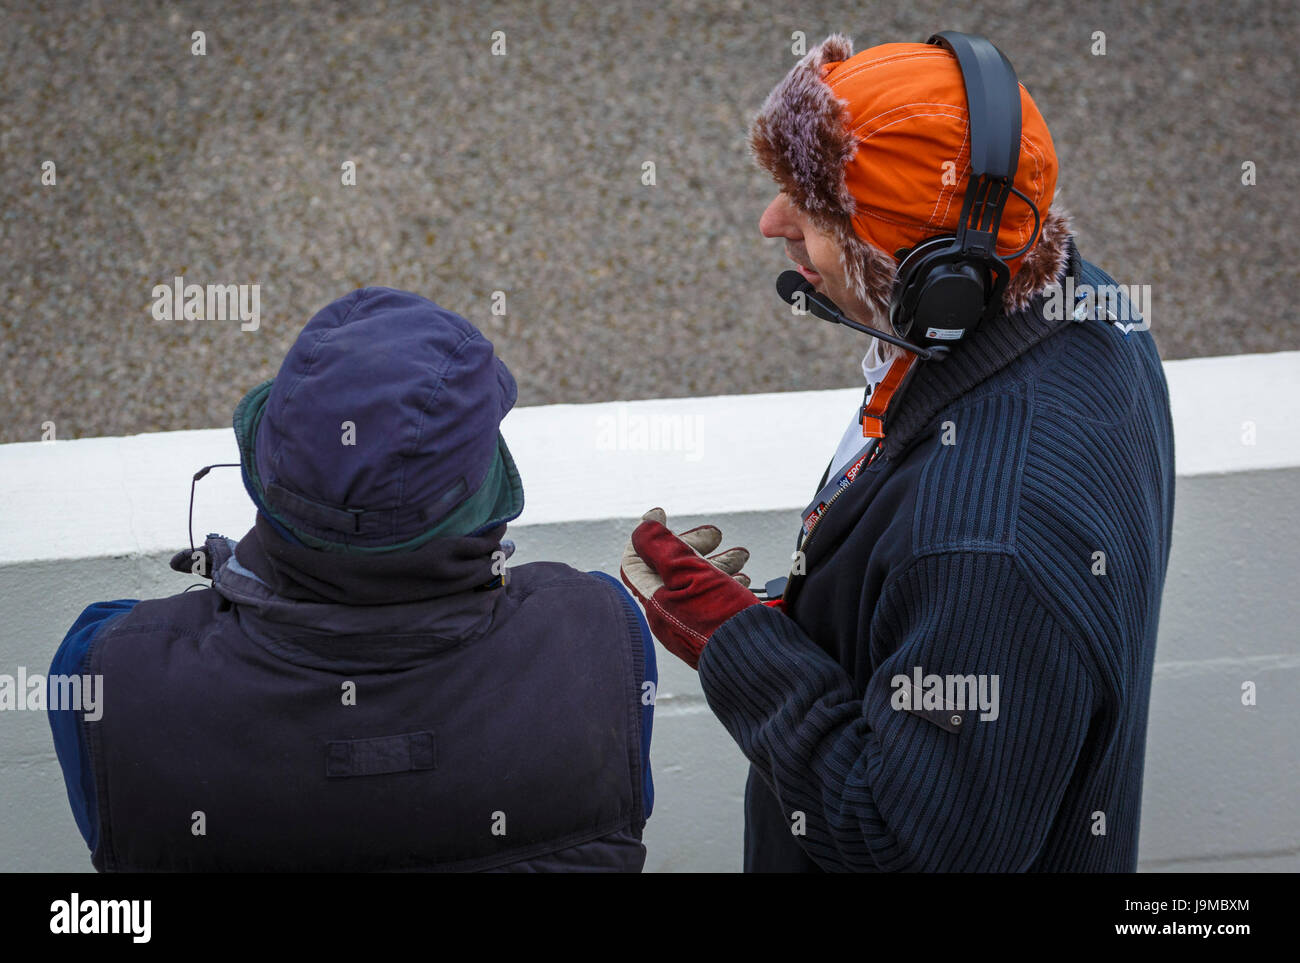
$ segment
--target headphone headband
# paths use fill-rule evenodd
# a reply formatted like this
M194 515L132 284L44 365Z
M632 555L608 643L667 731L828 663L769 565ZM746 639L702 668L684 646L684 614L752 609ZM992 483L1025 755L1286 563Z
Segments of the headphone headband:
M953 31L934 33L927 42L948 49L957 59L967 100L970 147L970 170L955 235L942 235L922 241L902 258L891 303L890 317L897 335L908 337L915 323L921 322L923 336L915 339L926 345L960 340L981 321L997 312L1011 271L995 250L1002 212L1012 192L1025 197L1013 187L1020 153L1021 119L1020 86L1013 67L1000 50L985 38ZM1035 208L1035 235L1038 227L1038 213Z
M953 31L945 31L932 35L926 43L943 46L956 56L963 78L967 101L971 141L970 164L973 177L987 176L1013 182L1018 167L1021 120L1021 104L1018 80L1011 64L998 48L985 38Z

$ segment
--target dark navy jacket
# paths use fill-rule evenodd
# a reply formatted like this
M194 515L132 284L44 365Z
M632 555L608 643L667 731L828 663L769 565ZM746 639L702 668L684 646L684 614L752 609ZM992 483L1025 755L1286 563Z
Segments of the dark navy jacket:
M260 519L231 557L220 559L212 587L153 601L97 603L82 613L57 654L50 672L103 674L101 721L88 723L75 711L51 712L51 724L73 811L99 870L641 870L645 854L640 834L654 801L648 759L656 670L644 618L617 580L550 562L509 567L505 586L492 583L492 557L504 528L480 537L438 539L413 552L390 556L337 556L288 544ZM218 556L228 541L212 537L207 544Z
M1151 334L1094 319L1049 321L1040 302L980 328L945 361L922 365L887 414L882 453L840 493L802 544L806 571L790 577L784 611L753 605L721 626L705 649L698 669L707 701L753 764L746 799L746 869L762 871L1134 871L1136 862L1147 717L1161 595L1170 549L1174 496L1173 434L1165 377ZM998 682L996 712L959 708L923 682L927 678ZM1114 282L1094 266L1071 259L1089 285ZM922 698L900 697L921 671Z

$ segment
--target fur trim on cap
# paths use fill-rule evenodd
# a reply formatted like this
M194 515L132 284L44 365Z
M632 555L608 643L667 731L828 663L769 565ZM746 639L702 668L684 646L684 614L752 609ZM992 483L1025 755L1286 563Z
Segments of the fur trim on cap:
M846 183L845 166L854 157L858 145L851 132L847 103L837 98L822 78L824 66L853 57L852 41L842 34L833 34L809 51L770 93L751 124L750 145L756 161L775 179L781 190L839 243L841 261L849 286L859 300L873 308L878 322L888 318L897 264L891 256L860 238L851 226L856 202ZM1070 227L1068 216L1054 206L1042 215L1041 235L1033 248L1025 255L1005 291L1003 306L1006 312L1024 310L1033 296L1064 271Z
M751 127L751 145L758 163L773 175L785 193L815 218L847 219L854 211L854 200L845 183L844 167L856 152L857 144L849 129L846 102L839 100L822 80L823 66L848 59L853 54L851 40L840 34L833 34L806 54L768 96Z
M1028 306L1033 296L1058 278L1065 269L1068 252L1068 242L1073 230L1068 213L1053 205L1043 217L1039 236L1034 245L1022 259L1018 271L1010 280L1004 293L1004 309L1009 312L1024 310Z

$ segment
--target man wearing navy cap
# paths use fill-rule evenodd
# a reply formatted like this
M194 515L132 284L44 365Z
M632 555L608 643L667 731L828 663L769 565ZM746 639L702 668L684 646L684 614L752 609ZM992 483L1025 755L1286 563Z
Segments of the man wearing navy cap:
M50 675L88 674L102 678L98 720L70 708L49 715L75 818L100 871L641 870L646 853L640 837L654 797L648 763L655 662L646 623L618 580L547 561L506 568L505 525L523 511L523 488L498 424L516 401L516 382L483 336L466 320L417 295L377 287L358 290L326 306L304 328L274 379L248 392L233 417L244 482L258 510L254 527L238 542L213 535L197 555L212 587L157 600L94 603L81 614L56 654ZM188 550L172 566L192 570Z

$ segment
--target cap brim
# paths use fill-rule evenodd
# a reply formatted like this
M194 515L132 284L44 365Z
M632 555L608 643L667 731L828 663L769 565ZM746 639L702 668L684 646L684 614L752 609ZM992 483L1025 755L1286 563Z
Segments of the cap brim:
M489 521L481 525L469 534L480 534L516 518L521 514L524 506L524 495L522 483L516 464L502 434L498 430L498 470L494 479L491 472L485 484L496 484L496 494L489 513Z

